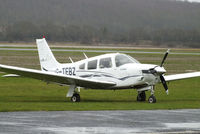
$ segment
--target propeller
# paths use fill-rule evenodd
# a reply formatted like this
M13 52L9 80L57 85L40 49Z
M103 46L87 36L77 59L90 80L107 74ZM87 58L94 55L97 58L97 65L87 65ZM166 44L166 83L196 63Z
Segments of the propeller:
M168 94L168 88L167 84L163 75L166 71L163 67L165 61L169 53L170 49L168 49L165 54L160 65L161 66L156 66L153 68L149 69L149 72L153 73L151 74L156 74L160 75L160 79L163 86L167 94Z
M160 75L160 77L161 83L162 83L166 93L168 96L169 91L168 93L168 87L166 82L163 76L164 75Z
M161 82L167 94L170 93L168 91L168 87L164 77L162 73L160 76L160 78ZM169 53L170 49L168 49L165 54L161 63L160 67L162 67Z
M170 49L168 49L165 54L161 63L160 67L162 67L169 53Z

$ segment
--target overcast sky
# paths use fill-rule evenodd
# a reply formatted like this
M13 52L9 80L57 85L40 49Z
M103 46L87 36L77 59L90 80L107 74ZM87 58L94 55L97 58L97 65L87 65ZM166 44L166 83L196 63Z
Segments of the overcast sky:
M188 0L186 1L193 2L200 2L200 0ZM185 0L181 0L179 1L183 1Z
M200 0L189 0L187 1L196 2L200 2Z

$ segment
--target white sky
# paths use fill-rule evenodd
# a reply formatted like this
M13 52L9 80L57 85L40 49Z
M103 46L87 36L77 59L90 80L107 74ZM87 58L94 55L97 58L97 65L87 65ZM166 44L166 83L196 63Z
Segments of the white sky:
M200 0L189 0L187 1L196 2L200 2Z
M200 0L188 0L186 1L193 2L200 2ZM183 1L185 0L181 0L179 1Z

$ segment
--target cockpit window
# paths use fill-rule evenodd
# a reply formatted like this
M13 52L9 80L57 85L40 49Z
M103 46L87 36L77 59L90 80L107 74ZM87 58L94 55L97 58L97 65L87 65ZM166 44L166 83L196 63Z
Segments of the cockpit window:
M139 63L139 62L130 57L125 55L119 54L120 55L116 55L115 59L116 67L118 67L125 64L132 63Z
M112 62L110 57L108 58L104 58L100 59L99 66L99 68L102 68L100 69L105 68L111 68L112 66Z
M97 69L97 60L91 60L93 61L89 61L88 64L88 70L95 69Z

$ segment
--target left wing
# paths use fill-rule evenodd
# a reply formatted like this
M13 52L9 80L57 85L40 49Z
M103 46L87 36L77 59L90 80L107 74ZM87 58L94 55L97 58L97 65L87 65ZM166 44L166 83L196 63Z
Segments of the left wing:
M196 77L200 77L200 72L192 72L194 73L189 73L177 74L164 76L165 80L167 81L171 81L184 79Z
M107 88L117 85L113 82L105 81L91 79L78 77L76 76L72 76L60 74L55 73L51 72L47 72L38 70L23 68L11 66L3 65L0 64L0 71L18 75L32 78L37 79L48 82L51 82L59 84L68 85L74 85L82 87L97 89L103 88Z

